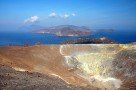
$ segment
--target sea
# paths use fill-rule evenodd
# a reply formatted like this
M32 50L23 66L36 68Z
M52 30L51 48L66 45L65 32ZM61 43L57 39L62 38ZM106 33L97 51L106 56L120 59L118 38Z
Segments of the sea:
M61 44L63 42L71 40L75 40L79 38L88 38L92 39L93 38L106 37L117 42L121 44L126 44L134 42L136 42L136 31L122 31L106 32L99 32L95 31L90 33L92 34L89 36L83 36L79 37L75 36L58 36L51 34L44 34L28 33L21 33L17 32L19 33L11 32L0 32L0 46L16 45L34 45L38 43L43 44Z

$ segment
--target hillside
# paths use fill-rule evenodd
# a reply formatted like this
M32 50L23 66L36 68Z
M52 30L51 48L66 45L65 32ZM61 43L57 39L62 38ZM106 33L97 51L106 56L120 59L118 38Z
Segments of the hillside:
M23 90L21 89L30 90L44 90L42 89L47 90L78 90L76 89L85 90L89 90L89 88L81 87L70 85L64 82L64 81L57 77L53 76L51 76L34 72L33 73L31 72L26 72L28 71L25 72L17 71L12 68L5 65L0 65L0 80L3 82L0 82L0 89L13 90L17 89L18 90Z

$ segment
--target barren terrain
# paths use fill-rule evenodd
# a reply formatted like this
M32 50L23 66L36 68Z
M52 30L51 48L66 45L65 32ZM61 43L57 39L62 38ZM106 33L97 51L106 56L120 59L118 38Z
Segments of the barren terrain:
M52 90L54 90L53 87L58 90L69 90L74 89L78 90L79 88L82 90L86 89L95 90L99 90L97 89L104 90L115 90L119 89L124 90L135 90L136 88L136 45L128 45L121 45L115 44L103 45L99 44L101 45L52 45L48 46L44 45L26 46L8 46L0 47L0 62L1 66L0 71L0 86L2 86L2 89L8 89L12 87L14 89L27 89L25 88L39 89L48 88L48 87ZM14 85L10 84L8 84L12 82ZM3 85L3 82L7 84ZM5 76L8 74L10 76ZM26 82L28 81L29 83Z

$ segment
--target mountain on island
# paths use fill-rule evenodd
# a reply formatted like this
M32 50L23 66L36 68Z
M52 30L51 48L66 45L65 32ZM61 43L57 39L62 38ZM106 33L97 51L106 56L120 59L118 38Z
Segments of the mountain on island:
M72 25L59 25L61 26L56 26L42 29L35 30L32 32L37 33L45 34L44 33L54 34L58 36L86 36L90 35L90 29L88 27L82 26L81 27Z

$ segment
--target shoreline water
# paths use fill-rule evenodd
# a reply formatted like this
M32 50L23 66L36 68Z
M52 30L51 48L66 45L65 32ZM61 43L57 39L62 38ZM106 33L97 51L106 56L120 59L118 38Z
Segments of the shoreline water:
M75 40L81 38L87 38L91 39L103 37L106 37L119 43L120 44L127 44L131 43L136 42L136 37L135 39L136 35L135 32L127 32L119 31L115 31L113 32L91 32L93 33L89 36L80 36L82 37L78 36L58 36L51 34L44 34L28 33L8 33L0 32L0 46L16 45L23 45L27 44L30 45L34 45L38 43L45 44L61 44L63 42L71 40Z

